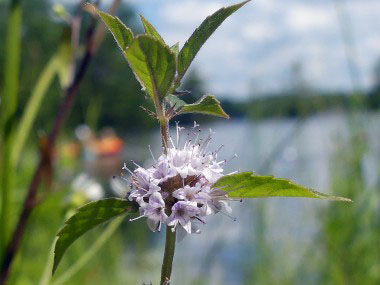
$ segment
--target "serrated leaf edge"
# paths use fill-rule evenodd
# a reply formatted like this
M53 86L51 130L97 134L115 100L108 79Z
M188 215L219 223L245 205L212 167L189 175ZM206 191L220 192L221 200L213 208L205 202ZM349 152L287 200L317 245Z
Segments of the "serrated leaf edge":
M301 187L311 192L317 196L319 197L314 197L292 196L279 196L257 197L239 197L233 196L233 198L249 199L264 198L274 198L278 197L289 198L301 198L316 199L329 200L343 202L353 202L351 199L332 195L325 194L317 191L311 188L302 186L291 181L291 180L283 178L278 178L272 175L260 175L260 177L270 178L286 182L290 185L294 185L298 187ZM250 172L252 177L257 176L254 172ZM212 187L213 188L214 186L218 181L216 181ZM227 174L226 176L220 177L222 178L228 176ZM235 174L230 174L233 175Z

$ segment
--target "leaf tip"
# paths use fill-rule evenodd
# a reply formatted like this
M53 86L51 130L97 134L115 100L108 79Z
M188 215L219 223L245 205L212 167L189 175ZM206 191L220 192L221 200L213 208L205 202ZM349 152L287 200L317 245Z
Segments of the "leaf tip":
M334 197L330 197L330 199L338 202L344 202L353 203L353 200L348 198L340 197L332 196Z
M93 15L94 17L97 13L97 9L92 3L88 2L86 2L85 4L84 2L83 9L84 10L89 13Z

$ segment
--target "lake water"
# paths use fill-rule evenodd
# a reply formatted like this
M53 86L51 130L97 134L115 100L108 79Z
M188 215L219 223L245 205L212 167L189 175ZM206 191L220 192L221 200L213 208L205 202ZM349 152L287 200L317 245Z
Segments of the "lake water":
M241 274L246 270L250 270L250 264L255 260L259 234L258 215L263 214L265 229L264 238L267 246L274 250L278 256L285 257L287 270L291 271L297 267L309 245L318 232L319 226L317 216L324 207L333 202L310 199L290 198L273 198L269 199L255 199L232 203L233 216L237 218L236 222L221 214L207 218L207 223L202 230L202 234L189 236L177 245L174 264L173 284L192 284L189 280L196 280L195 276L203 276L208 284L242 284ZM342 113L329 113L311 117L304 120L292 119L279 119L260 121L236 120L219 120L200 127L205 130L210 128L215 132L210 149L217 149L221 144L225 145L219 157L228 159L237 153L237 157L227 164L226 173L237 170L246 171L252 170L261 174L268 174L287 179L323 192L332 194L329 189L331 162L332 156L338 147L348 140L349 129L347 116ZM367 138L367 151L363 158L363 165L366 183L372 187L378 183L380 148L380 113L356 115L362 122L363 131ZM126 142L127 150L127 158L141 161L141 157L149 158L147 142L154 146L159 142L159 133L136 137L129 137ZM162 239L159 247L155 248L150 257L153 264L161 264L164 244ZM152 271L142 272L144 281L149 281L158 276L160 267ZM159 154L159 146L153 148L153 152ZM164 232L160 237L164 240Z

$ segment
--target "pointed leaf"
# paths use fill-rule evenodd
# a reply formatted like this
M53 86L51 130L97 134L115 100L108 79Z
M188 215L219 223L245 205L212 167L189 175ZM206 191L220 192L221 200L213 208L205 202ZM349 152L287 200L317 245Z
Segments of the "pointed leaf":
M154 28L152 24L150 24L141 14L140 17L141 20L146 34L150 35L154 38L158 40L162 43L165 44L164 40L162 38L155 28Z
M121 50L124 52L126 48L130 45L133 39L133 34L131 30L122 23L122 21L117 17L101 11L97 9L92 5L88 4L92 7L101 18L114 37Z
M149 35L141 35L136 37L129 48L125 52L127 59L130 65L141 85L152 98L155 103L157 99L164 98L172 84L176 70L176 65L175 56L166 45Z
M276 197L298 197L313 198L333 200L338 201L351 202L351 199L327 195L296 184L288 180L276 178L272 176L263 176L257 175L251 172L243 172L238 174L226 175L219 179L212 187L214 188L218 188L223 191L228 193L228 197L235 198L253 198Z
M198 52L202 46L207 40L226 18L251 0L247 0L247 1L227 7L223 7L213 14L205 19L202 23L194 32L188 40L184 45L179 54L178 59L178 75L181 79L185 73Z
M170 47L171 51L172 51L176 54L174 55L178 55L179 51L179 42L177 42L177 43Z
M174 107L175 110L177 110L181 108L182 106L186 105L186 102L178 98L177 96L170 94L165 98L167 102L170 106L170 107Z
M98 225L103 223L117 216L124 214L137 212L137 208L132 202L117 198L111 198L107 199L91 202L78 209L76 214L74 214L71 218L67 220L64 226L57 235L58 239L55 245L54 255L53 275L56 270L58 265L67 249L73 242L85 233Z
M182 107L179 113L181 114L188 113L199 113L217 116L227 118L228 120L229 116L229 115L225 113L220 104L220 103L214 96L210 95L206 95L196 102L192 104L187 104Z

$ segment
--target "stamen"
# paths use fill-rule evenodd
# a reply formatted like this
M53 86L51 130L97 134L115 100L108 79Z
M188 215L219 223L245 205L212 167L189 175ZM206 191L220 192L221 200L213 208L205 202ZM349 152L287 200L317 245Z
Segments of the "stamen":
M157 164L157 161L154 156L150 145L148 145L149 150L152 157L155 163L156 162Z
M209 145L209 144L212 138L210 133L208 136L201 147L200 148L200 153L204 153Z
M177 141L177 147L179 147L179 122L178 121L174 122L176 123L176 127Z
M219 210L219 212L232 219L234 222L237 221L237 218L232 216L227 213L226 213L221 210L220 212Z
M217 155L219 152L224 146L223 144L215 151L215 155Z
M175 146L172 139L171 135L169 135L169 139L171 143L173 148L175 148Z
M136 163L132 160L131 161L132 163L139 168L144 168L142 167Z
M127 170L132 176L136 175L126 166L126 163L124 163L124 167L123 165L122 170Z
M229 163L230 162L235 158L237 157L237 154L234 154L233 157L232 156L229 160L225 160L225 164Z
M130 222L137 220L146 216L144 215L146 214L142 215L132 219L129 219Z
M201 129L199 129L195 140L195 145L197 143L199 136L201 132Z
M162 224L160 220L158 226L157 231L160 232L161 230L161 224Z

